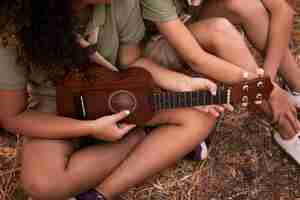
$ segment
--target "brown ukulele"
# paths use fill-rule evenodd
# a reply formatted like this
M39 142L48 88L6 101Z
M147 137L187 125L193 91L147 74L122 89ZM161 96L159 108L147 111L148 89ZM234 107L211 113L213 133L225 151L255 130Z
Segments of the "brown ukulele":
M207 91L179 92L158 92L157 88L154 83L150 73L140 68L131 68L127 70L119 72L113 72L103 67L95 66L89 68L84 73L80 72L70 72L63 81L59 82L57 88L57 105L58 113L63 116L80 119L94 119L124 110L130 110L132 114L128 117L125 121L139 125L143 125L152 118L155 112L164 109L171 109L181 107L191 107L203 105L219 104L219 105L229 103L233 105L240 104L244 106L251 104L261 104L263 99L268 99L273 88L270 79L265 77L243 82L229 86L219 86L215 97Z

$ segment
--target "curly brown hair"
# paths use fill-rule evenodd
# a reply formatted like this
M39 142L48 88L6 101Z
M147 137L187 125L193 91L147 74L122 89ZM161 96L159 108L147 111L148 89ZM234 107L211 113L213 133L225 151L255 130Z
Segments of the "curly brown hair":
M32 62L39 65L51 65L70 66L79 65L87 62L88 58L83 49L77 44L74 32L76 28L77 21L72 14L72 0L22 0L25 1L29 1L30 9L31 10L29 19L31 25L24 26L21 35L21 40L23 41L25 50Z

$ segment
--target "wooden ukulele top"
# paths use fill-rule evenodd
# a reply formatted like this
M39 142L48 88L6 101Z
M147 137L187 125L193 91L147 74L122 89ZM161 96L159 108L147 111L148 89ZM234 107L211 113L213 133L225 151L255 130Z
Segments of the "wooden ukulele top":
M57 87L57 103L58 113L64 116L81 119L94 119L127 109L133 113L125 120L140 125L144 124L151 119L156 111L163 109L171 109L181 107L189 107L203 105L232 103L230 104L237 104L241 103L246 106L249 104L260 104L262 100L268 98L273 88L272 84L268 78L260 78L243 82L230 86L222 86L218 87L217 95L213 96L207 91L181 92L157 92L156 87L153 81L151 74L142 68L131 68L127 70L119 72L114 72L103 67L95 66L89 66L87 70L83 72L77 71L69 73L64 80L59 83Z

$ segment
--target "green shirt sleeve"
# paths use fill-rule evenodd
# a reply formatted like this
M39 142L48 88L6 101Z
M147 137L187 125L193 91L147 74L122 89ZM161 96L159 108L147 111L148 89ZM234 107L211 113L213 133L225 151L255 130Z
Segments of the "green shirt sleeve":
M119 21L118 19L119 25L118 24L119 29L120 43L124 44L129 43L136 43L140 42L143 38L145 33L145 28L142 17L141 12L139 0L127 0L125 1L123 0L124 5L121 4L123 3L119 3L119 8L117 14L118 12Z
M176 7L173 0L141 0L141 2L143 13L143 17L148 20L155 22L165 22L174 20L178 18Z
M4 48L0 46L0 90L19 90L24 89L26 88L27 80L27 74L25 68L17 64L17 53L15 48Z

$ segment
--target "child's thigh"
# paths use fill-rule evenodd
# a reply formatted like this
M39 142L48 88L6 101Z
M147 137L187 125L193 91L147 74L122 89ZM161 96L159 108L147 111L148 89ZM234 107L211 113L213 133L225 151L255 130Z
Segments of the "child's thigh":
M178 109L173 109L163 110L157 113L151 121L150 124L156 125L161 124L168 124L172 125L183 126L187 128L198 129L196 128L205 129L209 129L213 128L217 120L217 118L207 113L202 112L194 108L176 108Z
M48 178L55 177L62 173L66 168L69 159L75 148L72 142L65 140L55 140L41 139L37 139L29 138L25 143L22 152L22 156L21 160L22 164L22 169L21 174L22 180L26 182L28 179L35 178L40 178L44 177L46 181Z

